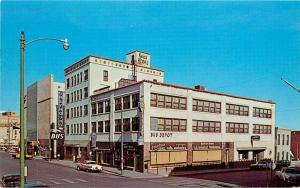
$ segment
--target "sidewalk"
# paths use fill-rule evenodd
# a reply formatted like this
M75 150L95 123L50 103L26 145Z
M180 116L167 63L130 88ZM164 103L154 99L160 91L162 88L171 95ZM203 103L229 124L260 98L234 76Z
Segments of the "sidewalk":
M182 176L194 174L204 174L219 173L236 172L243 171L247 171L251 169L249 168L234 168L230 169L217 169L201 170L185 171L178 171L172 172L172 176Z
M167 177L169 172L169 171L164 170L158 171L158 174L150 173L142 173L130 170L123 170L123 174L122 177L135 178L156 178ZM76 169L78 163L72 162L74 161L64 160L59 160L53 159L49 161L45 160L46 161L53 164L58 165L59 165L71 168ZM111 167L103 166L103 173L111 174L112 175L121 176L121 172L119 169ZM44 159L42 158L35 158L38 159Z

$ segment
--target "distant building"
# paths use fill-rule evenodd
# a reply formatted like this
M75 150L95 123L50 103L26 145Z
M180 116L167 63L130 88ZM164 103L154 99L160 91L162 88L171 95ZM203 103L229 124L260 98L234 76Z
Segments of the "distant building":
M292 131L291 134L291 149L294 156L295 161L296 160L300 160L300 131Z
M20 138L20 123L19 116L15 113L17 112L2 112L0 116L0 145L3 146L18 146Z
M27 136L27 141L38 141L40 147L45 148L49 148L50 130L52 129L51 124L55 126L60 125L63 131L63 114L61 118L62 120L58 120L58 114L57 109L59 105L63 112L64 87L64 83L54 82L54 78L52 74L44 79L36 82L28 87L27 86L25 107L26 121L25 120ZM57 152L63 154L63 150ZM62 148L63 146L62 142L60 148Z
M207 91L204 87L200 86L193 88L165 84L163 71L150 68L150 54L137 51L127 54L126 63L95 56L89 56L65 69L66 94L65 153L66 160L85 153L99 163L114 166L120 166L120 151L121 129L122 124L124 131L124 159L126 167L139 171L161 167L167 167L208 164L242 160L260 160L266 158L274 160L275 116L275 103L272 102Z
M282 160L291 160L291 130L289 129L282 128L276 127L275 130L275 161Z

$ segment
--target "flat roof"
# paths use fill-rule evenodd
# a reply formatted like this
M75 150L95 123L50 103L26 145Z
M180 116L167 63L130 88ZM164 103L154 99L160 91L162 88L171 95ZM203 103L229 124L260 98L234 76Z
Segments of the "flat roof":
M271 104L275 104L274 102L270 101L255 99L251 98L243 97L227 94L215 92L200 90L199 90L192 88L181 86L180 86L169 84L157 82L152 81L148 80L143 80L132 84L117 88L112 89L105 92L99 94L91 95L91 97L94 96L102 95L102 94L114 91L128 87L133 86L139 84L141 84L145 82L157 85L159 85L163 86L176 88L181 89L190 90L203 93L207 93L217 95L224 96L241 99L249 100L259 102L267 103Z

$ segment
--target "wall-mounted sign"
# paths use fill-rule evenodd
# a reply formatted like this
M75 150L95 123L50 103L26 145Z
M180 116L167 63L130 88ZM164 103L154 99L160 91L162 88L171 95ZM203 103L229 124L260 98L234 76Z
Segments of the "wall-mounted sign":
M150 67L150 54L143 52L138 51L134 51L132 52L127 54L126 59L127 59L127 63L133 64L134 63L136 65L144 67Z
M151 142L150 145L150 150L187 150L187 143L176 143L172 142L168 143L168 142L163 143L155 142Z
M251 135L251 140L254 141L259 141L260 140L260 136L258 135L253 135L252 137Z
M173 136L173 133L171 132L151 132L150 137L154 137L155 139L155 137L164 138L168 138Z
M92 148L96 147L97 134L96 133L92 133L91 136L91 147L94 147Z
M220 142L194 142L196 143L192 143L192 146L193 150L200 150L215 149L222 149L222 143Z
M64 130L64 111L63 100L63 96L64 92L62 91L58 91L58 98L57 113L57 129L62 130Z
M62 132L50 132L50 139L53 140L63 140L64 138L64 133Z

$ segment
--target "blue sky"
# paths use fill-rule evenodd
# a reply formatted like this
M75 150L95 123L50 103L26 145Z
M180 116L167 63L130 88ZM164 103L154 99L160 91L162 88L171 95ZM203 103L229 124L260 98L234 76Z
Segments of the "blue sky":
M59 43L47 42L36 43L26 48L26 86L51 74L55 75L56 81L63 82L63 69L89 54L125 61L125 53L135 49L150 52L152 67L165 69L165 82L190 87L200 84L205 86L209 90L248 97L276 101L276 126L300 130L300 94L290 88L279 79L283 77L300 87L300 2L294 2L96 2L85 3L80 1L50 2L17 2L1 1L1 71L0 110L10 110L19 111L19 39L21 30L25 31L27 40L43 37L68 38L71 45L70 50L64 51Z

